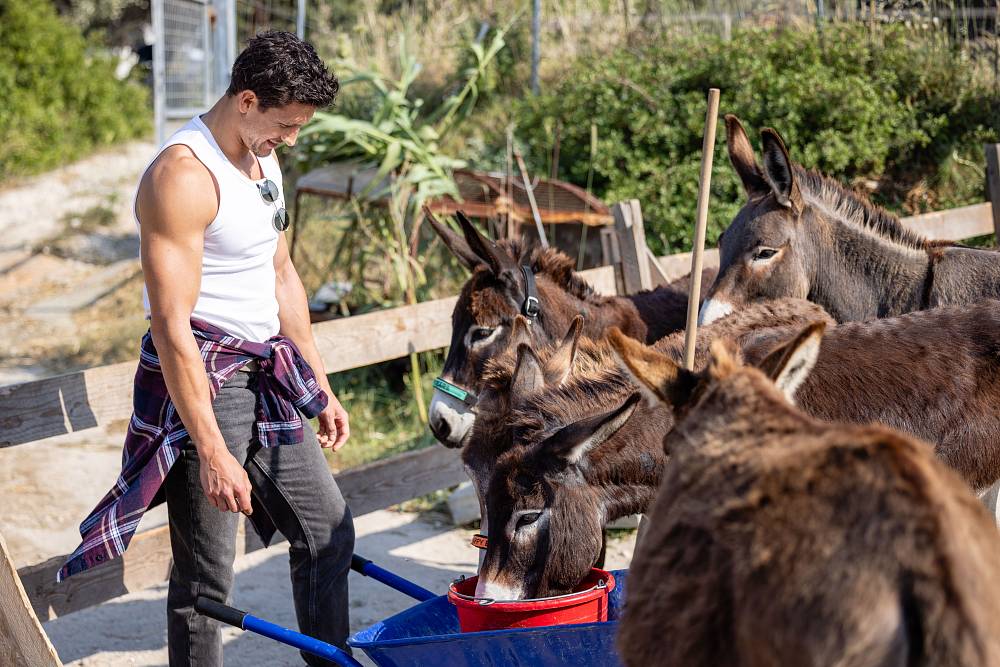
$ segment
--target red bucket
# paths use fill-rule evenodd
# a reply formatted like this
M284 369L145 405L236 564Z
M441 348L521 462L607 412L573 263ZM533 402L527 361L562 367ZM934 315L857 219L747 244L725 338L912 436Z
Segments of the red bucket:
M456 606L461 632L467 632L575 624L606 621L608 614L608 595L615 586L613 574L593 567L591 572L577 588L575 592L555 597L513 601L497 601L474 598L478 576L452 583L449 588L448 597L450 602Z

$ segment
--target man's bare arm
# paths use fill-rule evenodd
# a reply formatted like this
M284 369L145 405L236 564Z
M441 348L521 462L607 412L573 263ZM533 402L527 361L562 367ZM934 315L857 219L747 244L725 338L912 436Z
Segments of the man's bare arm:
M147 172L140 186L136 205L141 227L141 259L150 305L152 338L157 350L166 387L174 405L198 451L203 489L213 504L221 510L250 512L250 484L247 474L228 450L214 415L209 384L198 346L190 327L190 318L199 295L205 230L215 216L218 206L218 197L211 174L183 145L165 150Z
M348 415L334 394L327 379L324 364L316 346L312 332L305 290L290 258L285 235L281 233L274 261L276 276L276 295L279 307L280 332L294 342L316 375L319 383L328 396L330 404L318 417L320 427L317 436L321 445L338 451L350 435Z

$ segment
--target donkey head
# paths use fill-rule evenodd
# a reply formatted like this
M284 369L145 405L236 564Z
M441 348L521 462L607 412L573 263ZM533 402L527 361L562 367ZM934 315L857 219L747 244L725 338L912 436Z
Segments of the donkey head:
M801 222L806 206L793 165L781 137L772 129L762 130L763 168L757 163L752 145L739 119L732 115L726 115L728 153L733 166L742 182L749 199L719 239L720 267L717 277L701 306L698 322L705 324L721 317L742 305L760 299L787 297L808 298L814 264L814 244L809 243L809 231Z
M640 395L633 392L617 406L594 415L584 417L543 433L537 439L513 448L501 456L490 479L486 500L489 517L488 547L480 570L476 596L504 600L527 599L569 593L587 575L600 555L607 502L598 486L588 480L588 468L601 466L601 457L613 456L621 443L615 444L616 437L638 408Z
M525 318L516 316L511 333L511 345L517 352L508 351L487 362L483 377L483 390L479 400L479 413L462 450L463 463L480 499L482 518L487 516L484 499L490 476L498 458L513 446L513 430L511 420L513 410L546 387L557 388L571 375L579 348L583 317L576 317L559 345L545 349L538 353L532 348Z
M517 257L506 247L484 237L460 211L456 216L464 233L460 236L426 212L429 222L447 246L473 274L460 292L452 317L453 333L441 377L445 382L469 394L464 400L436 388L429 409L429 421L432 432L441 443L450 447L461 447L475 420L474 397L487 360L501 353L510 346L513 323L518 314L527 315L528 331L534 344L551 342L553 337L545 327L547 314L536 312L537 303L530 300L534 295ZM565 327L565 320L558 325Z

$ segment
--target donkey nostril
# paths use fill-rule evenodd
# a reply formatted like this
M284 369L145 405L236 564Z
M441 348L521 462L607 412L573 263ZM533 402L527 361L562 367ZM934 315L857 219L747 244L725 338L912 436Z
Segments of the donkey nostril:
M447 420L439 417L437 418L432 417L429 425L433 435L439 440L443 441L448 439L451 433L451 427Z

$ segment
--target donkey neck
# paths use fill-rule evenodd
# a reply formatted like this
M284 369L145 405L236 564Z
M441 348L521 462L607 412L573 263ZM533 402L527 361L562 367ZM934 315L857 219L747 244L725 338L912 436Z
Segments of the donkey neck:
M929 256L926 250L882 236L876 231L845 220L813 215L816 224L807 223L804 227L813 233L813 246L816 250L808 298L826 308L835 319L841 322L889 317L921 309L925 302L929 267Z
M566 332L572 319L577 315L584 316L584 325L583 334L589 338L600 339L612 326L616 326L628 335L643 339L645 332L645 326L642 322L636 309L628 300L620 297L611 297L590 293L582 297L570 291L544 274L537 274L536 279L542 307L541 319L550 342L557 340Z
M613 437L622 439L625 444L586 470L583 475L587 484L595 488L601 500L605 520L610 521L633 514L646 512L655 500L662 478L666 458L662 449L662 434L669 428L667 424L660 425L660 419L667 416L665 410L660 414L637 414Z

